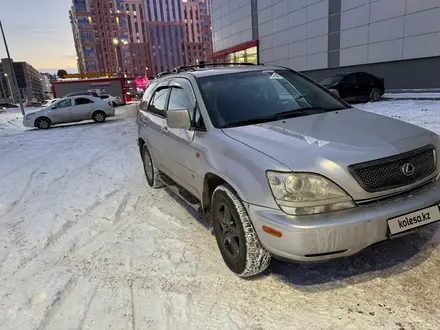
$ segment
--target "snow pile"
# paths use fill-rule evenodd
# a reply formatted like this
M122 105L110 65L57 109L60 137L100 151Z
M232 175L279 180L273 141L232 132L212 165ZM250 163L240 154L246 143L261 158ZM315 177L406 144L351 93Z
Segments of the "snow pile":
M12 134L22 132L24 128L22 122L22 118L23 118L21 114L20 109L14 108L9 108L4 111L0 111L0 136Z
M397 99L395 100L402 99L406 99L423 100L436 99L440 99L440 93L438 92L432 92L414 93L405 92L401 93L385 93L382 98L389 99Z
M398 119L403 120L428 129L440 134L440 101L430 100L398 100L394 101L387 101L352 105L360 109L376 113Z

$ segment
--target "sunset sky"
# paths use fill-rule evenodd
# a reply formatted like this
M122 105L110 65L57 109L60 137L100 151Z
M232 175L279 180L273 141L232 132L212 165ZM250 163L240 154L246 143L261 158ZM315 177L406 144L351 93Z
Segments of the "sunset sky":
M3 25L8 43L11 56L15 61L26 61L37 69L43 72L56 71L59 69L65 69L71 72L76 72L76 56L71 29L69 17L69 10L72 4L72 0L0 0L0 19ZM6 58L6 52L4 47L3 40L0 40L0 58Z

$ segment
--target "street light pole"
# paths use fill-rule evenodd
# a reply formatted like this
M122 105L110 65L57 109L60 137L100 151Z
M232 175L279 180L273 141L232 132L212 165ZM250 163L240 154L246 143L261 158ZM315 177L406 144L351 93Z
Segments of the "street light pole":
M13 80L15 95L18 96L19 103L22 115L24 116L25 114L22 100L20 91L18 85L12 60L11 59L6 39L5 35L1 21L0 22L0 28L2 35L7 55L9 63L11 69L11 73Z

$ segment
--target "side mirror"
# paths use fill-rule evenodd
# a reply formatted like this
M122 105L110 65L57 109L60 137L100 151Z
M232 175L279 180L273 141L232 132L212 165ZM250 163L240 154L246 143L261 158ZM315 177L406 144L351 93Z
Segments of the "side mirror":
M330 89L328 90L337 96L340 97L338 90L334 89Z
M188 109L172 109L167 111L166 116L167 125L169 128L182 129L190 129L191 127L191 122L190 115Z
M52 105L51 108L52 109L56 109L58 107L56 105Z

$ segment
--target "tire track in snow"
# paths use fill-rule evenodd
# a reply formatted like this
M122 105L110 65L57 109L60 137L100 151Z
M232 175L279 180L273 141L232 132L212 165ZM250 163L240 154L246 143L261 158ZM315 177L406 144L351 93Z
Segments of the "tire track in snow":
M76 279L72 276L68 281L64 287L58 292L54 300L45 313L42 321L37 328L38 330L42 330L47 328L53 318L53 317L62 306L65 301L72 291L76 283Z

